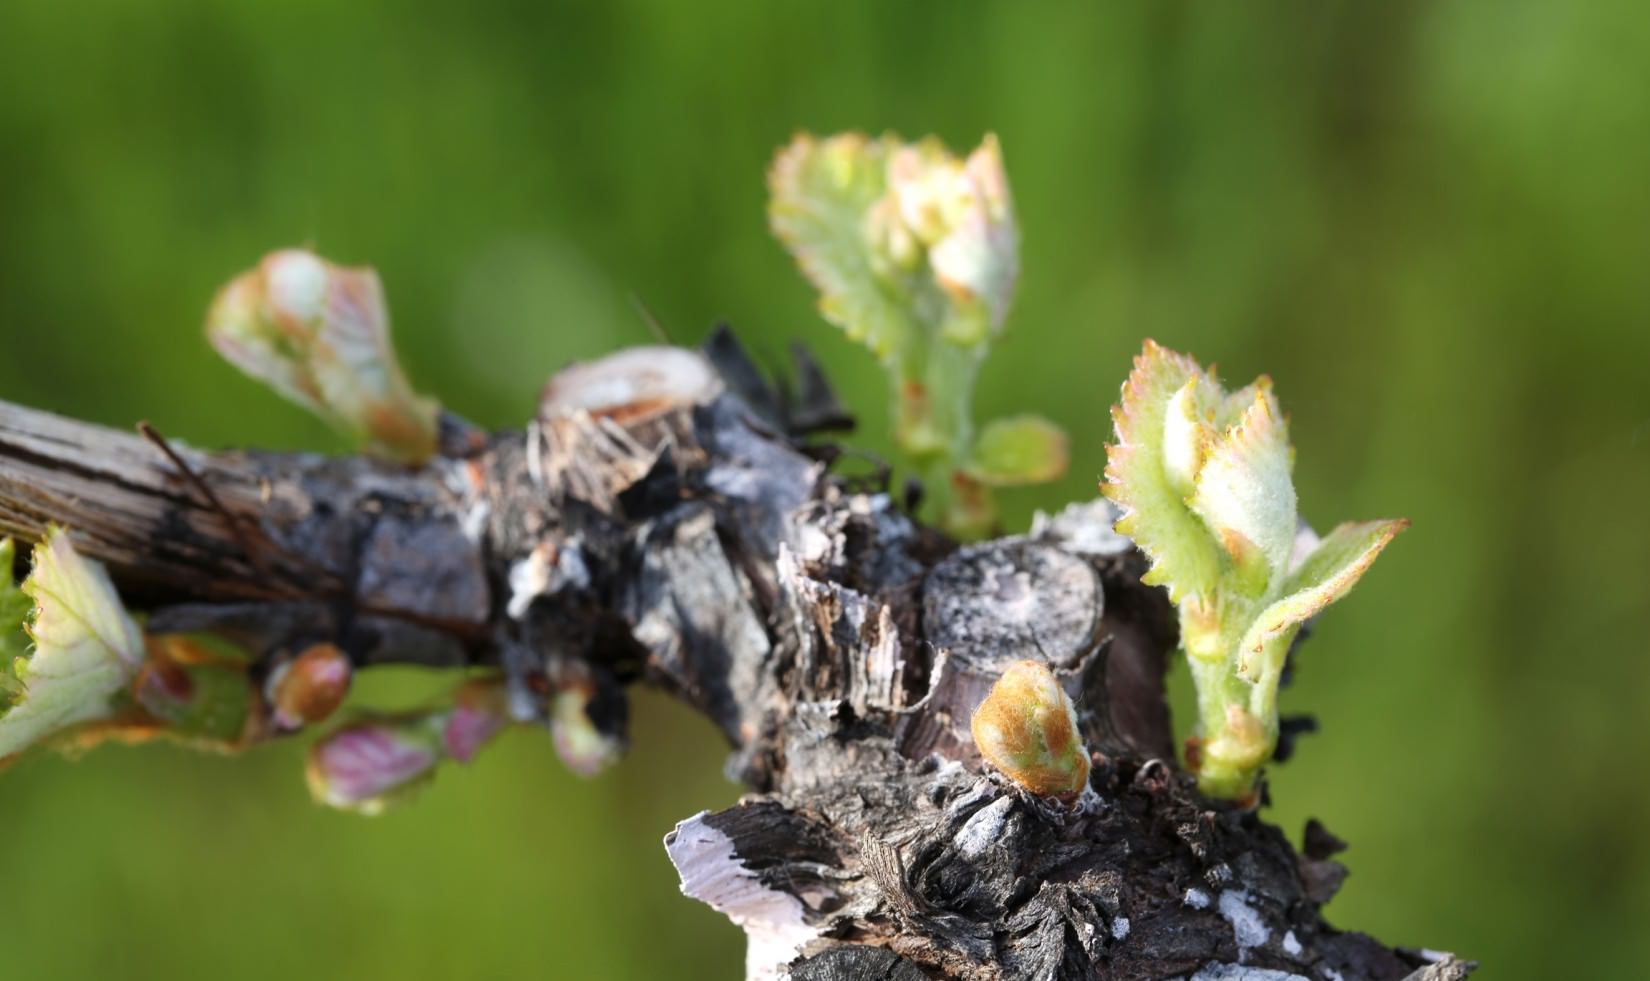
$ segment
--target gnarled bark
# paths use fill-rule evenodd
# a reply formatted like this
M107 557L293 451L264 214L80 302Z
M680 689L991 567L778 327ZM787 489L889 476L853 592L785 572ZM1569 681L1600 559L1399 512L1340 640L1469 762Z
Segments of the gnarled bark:
M1256 814L1205 802L1175 764L1161 682L1175 641L1172 611L1159 591L1140 584L1143 561L1098 500L1038 521L1030 533L961 548L915 523L884 492L832 474L828 448L809 448L792 435L799 421L840 417L815 373L805 373L804 405L788 405L723 335L707 359L674 349L645 349L557 376L527 431L449 439L450 453L416 472L355 457L177 451L216 501L155 447L135 437L0 403L0 531L34 540L49 521L68 525L79 548L109 564L127 599L152 607L150 630L222 630L268 656L324 635L362 666L389 661L496 666L510 679L512 712L524 722L546 718L546 690L571 671L597 686L591 719L614 736L624 728L623 685L640 680L669 689L704 713L729 739L729 772L752 792L734 807L685 819L665 840L688 894L720 909L748 931L750 978L943 978L1454 979L1470 967L1446 956L1408 952L1329 927L1319 913L1341 879L1334 838L1309 828L1304 855ZM969 715L1007 662L1030 657L1049 663L1076 701L1094 767L1089 791L1072 806L1036 799L983 767L968 732Z

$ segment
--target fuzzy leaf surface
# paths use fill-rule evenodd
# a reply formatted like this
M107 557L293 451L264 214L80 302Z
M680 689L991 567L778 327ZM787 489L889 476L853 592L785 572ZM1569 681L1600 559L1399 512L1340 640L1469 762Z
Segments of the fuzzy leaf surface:
M1112 408L1117 442L1109 448L1103 494L1124 510L1116 530L1131 537L1153 562L1145 582L1167 585L1172 602L1212 593L1221 571L1220 557L1203 522L1191 510L1167 473L1164 445L1170 402L1189 382L1218 392L1217 382L1193 360L1148 340L1124 386L1120 404Z
M1280 579L1287 568L1297 528L1296 497L1290 473L1290 452L1286 423L1268 387L1258 390L1237 423L1215 439L1197 473L1191 506L1228 553L1241 574L1248 573L1262 584ZM1264 567L1252 568L1254 562L1264 562Z

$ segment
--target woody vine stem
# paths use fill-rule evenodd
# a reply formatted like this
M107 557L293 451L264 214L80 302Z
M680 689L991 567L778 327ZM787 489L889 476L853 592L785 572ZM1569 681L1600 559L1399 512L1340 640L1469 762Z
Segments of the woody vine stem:
M1286 420L1267 378L1229 394L1209 370L1148 340L1121 390L1101 497L1040 518L1030 533L998 538L997 489L1057 477L1073 452L1061 429L1033 414L974 424L968 395L981 361L1006 325L1018 268L1018 228L996 139L959 159L934 140L797 137L770 170L772 228L820 292L823 316L869 347L889 371L897 442L926 490L928 527L878 485L837 475L829 430L848 419L811 359L799 352L794 383L765 377L725 330L700 349L638 348L555 374L526 430L484 434L415 390L395 359L378 277L296 250L276 252L222 289L208 316L208 338L235 365L354 437L362 456L201 452L0 403L0 532L35 544L22 584L0 577L0 759L29 750L159 738L225 752L316 729L307 778L318 802L370 815L405 799L447 762L467 763L506 725L545 726L567 765L586 774L615 761L624 747L626 685L645 681L678 694L720 727L732 750L729 772L753 791L733 808L684 820L665 840L686 892L722 910L749 935L748 978L1461 978L1469 964L1334 930L1320 914L1342 877L1335 838L1314 824L1298 852L1257 814L1280 735L1277 688L1302 625L1349 591L1406 522L1348 522L1319 537L1298 520ZM347 703L355 674L394 661L464 670L448 697L422 711L385 715ZM1161 682L1178 647L1198 687L1199 719L1178 766ZM1079 455L1090 458L1101 436L1085 431Z

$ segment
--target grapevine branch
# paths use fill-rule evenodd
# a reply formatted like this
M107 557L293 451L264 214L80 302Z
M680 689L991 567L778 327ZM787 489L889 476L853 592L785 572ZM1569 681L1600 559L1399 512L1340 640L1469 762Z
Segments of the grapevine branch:
M625 685L646 682L674 693L715 723L732 748L728 771L751 792L733 807L684 819L665 839L686 893L723 911L749 934L749 978L998 978L1457 979L1471 967L1449 956L1399 949L1329 926L1320 913L1344 876L1335 839L1314 823L1300 852L1252 810L1206 802L1175 763L1162 678L1177 641L1174 610L1160 590L1140 584L1146 565L1102 500L1039 519L1030 533L963 547L912 520L885 491L834 471L835 449L800 435L844 417L808 360L799 397L765 381L725 333L703 353L664 347L634 349L556 375L527 428L483 435L443 416L439 454L422 466L308 454L199 451L0 402L0 532L34 542L61 524L81 552L106 564L126 603L147 609L149 633L215 631L266 657L322 640L338 645L358 670L393 662L497 669L517 721L544 722L555 685L573 675L592 688L588 720L611 739L623 739ZM1094 753L1090 791L1071 805L1035 798L983 766L969 733L969 716L1007 664L1028 657L1049 664L1077 705L1084 744Z

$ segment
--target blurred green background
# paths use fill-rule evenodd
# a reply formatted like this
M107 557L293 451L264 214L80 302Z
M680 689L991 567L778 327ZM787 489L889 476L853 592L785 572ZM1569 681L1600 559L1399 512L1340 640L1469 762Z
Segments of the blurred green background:
M1393 942L1453 949L1486 961L1494 978L1650 977L1650 786L1643 778L1650 714L1650 17L1638 2L1140 5L401 3L5 0L0 18L0 397L126 427L141 417L194 445L338 448L321 426L214 360L199 331L213 289L271 248L300 243L382 271L409 372L460 412L489 425L521 424L545 375L561 364L650 337L627 297L637 295L682 342L727 317L757 351L776 360L791 337L811 342L862 415L864 445L885 449L882 383L866 356L813 315L809 291L765 230L763 167L794 129L935 132L965 150L987 129L1000 133L1024 229L1024 278L1010 330L984 371L977 413L1041 410L1074 434L1074 468L1064 483L1008 496L1010 522L1092 492L1109 426L1105 411L1145 335L1219 363L1232 382L1269 371L1294 421L1302 510L1313 523L1407 514L1415 525L1320 627L1283 702L1324 725L1273 778L1274 817L1294 837L1311 814L1351 842L1351 878L1329 917ZM414 806L374 822L321 811L306 800L298 744L227 760L160 748L100 750L77 764L32 757L0 777L0 975L9 978L737 978L742 937L714 912L679 897L659 840L676 819L733 801L710 726L660 697L641 696L632 757L591 783L568 776L541 735L517 732L469 768L449 770ZM404 698L416 678L381 681L365 697Z

